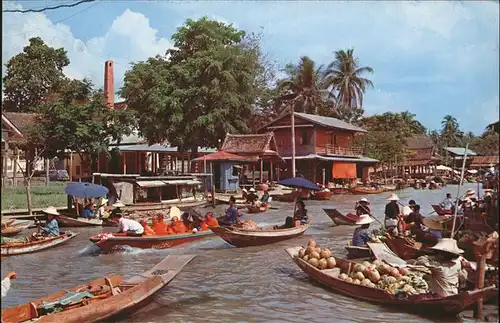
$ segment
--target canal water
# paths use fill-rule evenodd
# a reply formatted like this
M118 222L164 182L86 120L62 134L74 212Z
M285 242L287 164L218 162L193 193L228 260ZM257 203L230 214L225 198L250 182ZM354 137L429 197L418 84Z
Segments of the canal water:
M184 246L166 250L151 250L129 249L122 253L104 255L87 239L92 235L115 228L91 228L73 229L81 234L65 245L38 253L5 258L1 263L2 278L9 271L15 271L19 277L13 283L8 295L2 301L2 307L14 306L112 273L135 275L149 269L169 254L193 254L198 255L167 287L160 291L152 304L137 316L125 318L123 322L434 322L438 321L399 311L398 309L380 306L333 293L309 280L285 253L284 248L307 244L308 239L314 239L323 247L328 247L337 255L345 255L344 248L350 240L355 227L345 226L333 227L331 221L322 210L323 207L334 207L344 212L352 211L356 200L365 196L371 203L372 212L377 219L382 219L388 193L362 196L347 195L336 195L329 201L305 201L309 216L313 223L303 237L276 244L259 247L234 248L216 236ZM405 205L412 198L420 205L425 216L433 210L430 205L442 201L448 191L455 197L458 186L450 185L440 190L415 190L411 188L396 192ZM273 206L279 208L263 214L244 215L243 219L251 219L262 225L281 224L293 210L292 203L273 202ZM462 317L448 322L472 322L474 320ZM222 213L225 206L217 206L216 213ZM468 184L462 191L468 188L478 189L476 185ZM372 228L381 227L375 221ZM201 212L213 210L208 207Z

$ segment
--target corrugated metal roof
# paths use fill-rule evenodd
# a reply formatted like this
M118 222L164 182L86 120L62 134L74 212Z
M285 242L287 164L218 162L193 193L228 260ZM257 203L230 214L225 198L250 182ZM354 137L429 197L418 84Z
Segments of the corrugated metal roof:
M136 181L137 185L144 188L148 188L159 187L170 185L196 185L201 184L201 182L197 180L152 180L150 181Z
M309 114L295 112L295 115L303 118L313 122L327 127L331 127L348 130L359 132L369 132L366 130L351 124L335 118Z
M119 146L115 147L121 151L128 151L133 152L131 151L146 152L176 152L178 151L177 147L170 146L166 146L158 144L151 145L145 144L136 144L138 145L133 145ZM199 153L211 153L216 152L216 149L210 148L201 148L201 146L198 150Z
M167 184L163 181L155 180L157 181L137 181L137 185L144 188L149 188L166 186Z
M349 162L374 163L378 162L378 160L372 158L366 157L353 158L343 157L331 157L323 156L315 154L308 154L310 155L302 156L296 156L295 159L299 160L303 159L307 160L308 159L317 159L329 161ZM291 160L293 158L291 157L283 157L283 159L287 160Z
M444 149L458 156L464 156L466 151L465 148L459 147L445 147ZM467 156L476 156L477 154L477 153L469 149L467 149Z
M166 180L162 182L164 182L169 185L194 185L201 184L201 182L196 180Z

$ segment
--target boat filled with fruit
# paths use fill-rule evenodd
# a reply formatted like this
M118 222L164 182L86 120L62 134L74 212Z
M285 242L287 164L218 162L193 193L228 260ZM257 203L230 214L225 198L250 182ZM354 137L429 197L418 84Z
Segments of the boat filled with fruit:
M443 297L429 291L429 286L424 277L425 271L415 270L419 267L394 267L380 260L369 262L358 263L334 256L330 250L319 247L314 240L310 240L307 248L301 247L289 248L285 250L297 265L314 280L336 292L367 301L389 305L402 306L410 310L429 314L446 315L457 315L480 298L487 298L496 293L495 285L470 291L464 291L448 297Z

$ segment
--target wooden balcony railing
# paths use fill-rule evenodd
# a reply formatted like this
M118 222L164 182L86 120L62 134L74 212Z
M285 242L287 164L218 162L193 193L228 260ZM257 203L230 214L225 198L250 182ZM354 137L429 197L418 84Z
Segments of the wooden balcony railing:
M363 150L362 152L362 148L358 147L352 147L346 148L328 144L324 146L316 148L316 153L321 154L330 155L341 156L358 157L362 156Z

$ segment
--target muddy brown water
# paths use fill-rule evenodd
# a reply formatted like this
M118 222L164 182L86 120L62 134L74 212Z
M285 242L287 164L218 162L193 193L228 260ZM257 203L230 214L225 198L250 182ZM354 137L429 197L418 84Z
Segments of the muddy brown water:
M196 258L165 288L158 293L153 303L136 316L124 318L123 322L445 322L443 319L430 319L400 311L396 308L386 307L361 301L345 296L333 293L309 280L285 253L284 248L307 244L308 239L314 239L322 246L329 247L338 255L345 255L344 247L350 241L354 227L344 226L332 227L332 221L322 212L322 207L335 207L344 212L352 211L356 200L363 196L335 196L329 201L305 201L309 216L313 223L303 237L267 246L244 248L234 248L216 236L190 244L167 250L151 250L129 249L122 253L104 255L87 239L91 236L114 228L74 228L80 235L65 245L47 251L1 259L2 278L9 271L15 271L19 277L13 283L8 295L2 301L2 307L14 306L112 273L131 275L139 274L153 266L169 254L197 254ZM397 192L403 203L413 199L422 206L422 214L429 214L432 210L430 204L440 202L448 191L456 196L457 186L450 185L441 190L415 190L411 188ZM243 219L252 219L260 225L281 224L293 209L292 203L273 202L273 206L280 208L263 214L245 215ZM366 196L371 203L372 212L378 219L382 219L388 193ZM445 320L451 322L474 322L463 317ZM216 212L222 212L225 206L218 206ZM378 228L379 224L375 222L372 228ZM465 188L478 188L474 184Z

